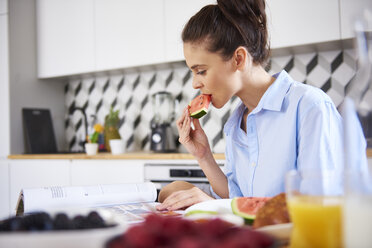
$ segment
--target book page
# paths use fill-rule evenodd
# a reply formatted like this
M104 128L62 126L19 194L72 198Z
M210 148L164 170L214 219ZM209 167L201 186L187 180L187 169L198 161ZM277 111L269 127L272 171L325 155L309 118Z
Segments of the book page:
M142 202L140 203L134 203L115 205L111 206L99 207L99 209L105 209L113 213L127 223L132 224L144 221L144 220L148 214L155 213L159 215L173 216L182 217L185 211L183 210L167 211L169 210L160 211L156 210L156 205L161 204L157 202Z
M157 195L156 186L150 182L145 183L138 183L118 184L106 185L84 186L48 187L24 189L21 192L20 198L17 205L17 209L23 207L25 213L36 211L46 211L52 209L59 209L71 207L94 207L132 203L149 202L155 202Z
M156 212L156 205L160 203L151 202L147 202L145 203L134 203L115 205L100 207L98 208L103 209L105 209L109 211L114 213L116 215L121 217L125 222L130 223L135 223L143 221L144 219L148 214Z

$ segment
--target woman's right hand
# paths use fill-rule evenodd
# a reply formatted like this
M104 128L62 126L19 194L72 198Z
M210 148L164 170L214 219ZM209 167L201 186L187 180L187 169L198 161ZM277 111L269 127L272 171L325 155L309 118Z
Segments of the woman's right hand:
M176 122L179 135L179 142L184 145L187 150L197 159L202 159L206 155L211 152L206 134L202 128L198 119L192 118L190 116L188 107L185 107L184 111L180 118ZM193 121L194 127L194 131L191 127L191 121Z

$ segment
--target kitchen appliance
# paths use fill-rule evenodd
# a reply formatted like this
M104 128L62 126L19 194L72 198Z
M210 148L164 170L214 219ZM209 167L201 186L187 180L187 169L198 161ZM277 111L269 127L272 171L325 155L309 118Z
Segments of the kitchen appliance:
M176 160L171 162L166 162L148 163L144 164L144 177L145 181L149 181L154 183L156 187L158 193L163 187L172 182L176 180L185 181L193 184L208 194L211 194L210 190L210 186L209 182L204 173L197 163L193 162L189 163L183 161L179 163ZM223 171L224 160L218 160L217 163Z
M150 138L151 142L150 149L155 152L176 152L176 139L171 125L174 120L174 115L175 101L173 97L169 92L162 91L152 95L152 104L153 108L154 116L151 122L151 136Z
M50 109L34 108L22 108L22 115L24 135L25 153L30 154L60 154L79 153L83 152L82 150L78 151L58 151L56 139L53 126L53 122Z
M48 109L27 108L23 108L22 113L24 133L26 153L36 154L53 153L57 153L57 148L53 125L50 110Z

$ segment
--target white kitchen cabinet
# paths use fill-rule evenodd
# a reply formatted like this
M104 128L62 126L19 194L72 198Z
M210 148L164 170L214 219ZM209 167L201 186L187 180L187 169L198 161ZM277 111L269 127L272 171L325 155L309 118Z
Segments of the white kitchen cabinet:
M217 2L214 0L164 0L165 18L165 61L175 61L184 60L183 51L183 45L181 37L181 34L184 26L191 17L195 14L203 7L209 4L214 4Z
M183 60L183 51L181 37L181 32L188 19L204 6L208 4L215 4L216 0L155 0L151 1L143 0L134 1L130 0L37 0L38 56L38 74L40 78L56 77L91 72L104 71ZM271 48L279 48L331 41L349 37L350 33L347 24L347 17L362 6L371 4L371 0L315 0L311 1L303 0L267 0L268 25L271 38Z
M8 0L0 0L0 15L3 14L7 14L8 12Z
M9 162L10 198L10 210L13 215L15 213L15 209L20 191L24 188L40 187L49 186L63 186L70 185L70 160L10 160Z
M267 5L266 9L268 17L269 32L271 37L271 48L276 48L293 46L337 40L340 40L339 11L339 4L338 0L315 0L311 1L305 0L267 0Z
M7 161L5 160L1 160L3 161L0 161L0 208L0 220L3 219L8 218L10 214L9 195L9 165Z
M165 47L164 46L164 11L163 0L139 0L135 1L131 0L95 0L95 31L96 53L96 71L116 69L135 66L152 64L164 62Z
M144 182L144 162L140 160L71 160L71 185L85 185L108 184L133 183Z
M94 53L95 49L94 22L94 0L37 0L37 25L38 77L41 78L55 77L67 75L77 74L94 71L95 67L95 58Z
M355 37L353 29L353 24L355 20L355 18L360 17L362 17L363 10L364 11L368 9L372 15L372 1L370 0L340 0L340 10L341 32L341 37L342 39L346 39Z

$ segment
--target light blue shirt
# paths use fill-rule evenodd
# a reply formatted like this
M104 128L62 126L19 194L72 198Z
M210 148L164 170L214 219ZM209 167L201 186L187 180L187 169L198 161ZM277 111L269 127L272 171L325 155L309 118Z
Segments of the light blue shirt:
M305 181L303 187L308 188L318 187L330 193L339 193L343 190L342 183L343 154L342 127L342 119L330 97L319 89L293 80L286 72L284 71L274 75L276 79L262 97L256 108L249 113L246 123L246 133L240 128L243 115L246 108L243 102L238 106L224 126L224 131L226 139L226 162L224 170L228 180L229 198L240 196L273 196L285 191L285 176L287 172L294 169L306 173L310 171L323 174L323 179L319 181L311 180Z

